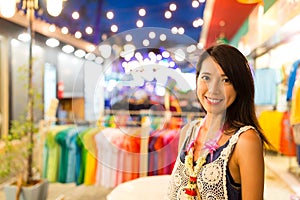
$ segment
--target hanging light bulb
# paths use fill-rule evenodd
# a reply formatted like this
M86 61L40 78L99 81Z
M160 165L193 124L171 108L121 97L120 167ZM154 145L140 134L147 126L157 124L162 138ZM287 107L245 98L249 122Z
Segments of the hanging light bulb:
M47 12L52 16L56 17L61 13L62 9L62 0L47 0Z
M7 18L13 17L16 11L16 0L8 0L10 1L4 0L0 0L0 9L1 15Z

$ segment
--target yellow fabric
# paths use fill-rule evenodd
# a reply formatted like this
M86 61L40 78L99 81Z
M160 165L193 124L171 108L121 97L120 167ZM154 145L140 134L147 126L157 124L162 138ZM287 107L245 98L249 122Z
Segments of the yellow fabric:
M296 80L293 90L292 96L291 109L290 121L291 125L299 124L300 122L300 80Z
M263 111L258 118L260 124L265 134L265 135L272 145L274 146L275 150L279 151L280 149L280 142L281 138L282 126L283 112L266 110L268 111Z
M86 161L85 171L84 182L85 185L91 185L95 184L96 180L96 176L97 160L96 154L97 148L96 150L96 145L94 137L101 129L99 128L93 128L85 134L83 139L84 145L84 146L87 150Z

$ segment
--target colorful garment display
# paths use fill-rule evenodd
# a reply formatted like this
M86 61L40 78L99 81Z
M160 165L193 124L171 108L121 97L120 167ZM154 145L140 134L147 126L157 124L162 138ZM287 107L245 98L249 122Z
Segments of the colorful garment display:
M148 145L148 149L152 153L145 152L150 156L156 154L156 157L150 162L146 161L146 165L150 169L152 165L156 175L170 174L177 156L177 149L179 137L179 128L166 128L147 133L143 133L144 129L140 126L136 127L89 127L85 126L77 127L74 125L65 125L50 128L52 129L47 133L47 138L45 142L44 165L43 176L52 182L68 183L73 182L77 184L94 185L101 185L110 188L114 187L121 183L135 179L140 177L141 155L141 141L142 134L147 137L149 136L149 142L143 145ZM155 131L157 134L152 135ZM146 129L149 131L152 129Z

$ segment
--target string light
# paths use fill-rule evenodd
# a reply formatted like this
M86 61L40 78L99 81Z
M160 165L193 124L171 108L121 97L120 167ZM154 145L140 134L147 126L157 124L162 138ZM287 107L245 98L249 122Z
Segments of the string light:
M148 46L149 46L150 43L149 40L145 39L144 38L143 42L142 42L145 47Z
M111 31L115 33L118 31L118 26L116 25L112 25L111 27Z
M151 31L149 34L149 38L152 39L154 39L156 36L155 32Z
M56 30L56 26L53 24L51 24L48 29L50 32L54 33Z
M128 42L132 41L132 35L131 34L127 34L125 37L125 40Z
M169 6L170 11L176 11L177 7L178 6L174 3L171 3Z
M200 5L199 1L195 0L193 0L192 3L192 7L194 8L198 8Z
M68 34L69 31L67 27L63 27L62 26L61 31L63 34Z
M85 32L89 35L91 35L93 33L93 29L89 26L87 28L86 26Z
M179 27L178 30L178 34L179 34L183 35L185 31L183 27Z
M55 17L59 16L62 10L62 6L63 4L62 0L47 0L47 12L51 15Z
M172 17L172 13L168 10L164 12L166 13L164 15L166 19L170 19Z
M144 16L146 15L146 10L144 8L140 8L142 9L139 9L139 15L143 17Z
M76 20L79 19L80 16L78 12L76 11L75 10L72 14L72 18Z
M140 28L144 26L144 24L142 20L137 20L136 25L139 29Z
M80 39L82 37L82 33L80 31L76 31L75 34L75 38Z
M165 41L167 38L167 37L165 34L161 34L159 38L160 38L161 41Z
M178 28L176 27L172 27L171 31L173 34L177 34L178 32Z
M175 3L170 3L167 7L164 13L164 18L168 19L172 18L174 13L178 8ZM75 31L74 36L75 38L80 39L83 37L83 34L90 35L94 33L93 27L88 26L83 30ZM161 41L165 41L167 38L166 34L160 34L158 38L155 32L149 32L148 39L155 39L156 37ZM174 34L183 34L187 31L186 27L178 27L178 24L176 28L175 26L170 30ZM60 6L64 0L47 0L47 6L51 3L55 2L58 9L54 12L58 13L62 12L61 11ZM114 13L114 11L110 10L105 13L107 18L111 20L115 18L119 12ZM148 7L138 8L138 15L141 17L145 16L148 10L149 13ZM203 25L203 19L199 18L192 22L193 27L197 28ZM206 0L192 0L192 5L195 9L197 7ZM71 16L74 20L78 20L81 17L79 11L74 11ZM110 28L111 32L115 33L119 31L119 27L115 24L111 24ZM136 26L139 28L144 27L144 21L140 19L136 20ZM62 34L69 34L69 29L64 25L60 30ZM54 25L49 25L49 32L56 32L57 27ZM133 38L130 34L127 34L125 38L127 42L132 42ZM104 42L108 37L107 33L102 33L101 38ZM2 5L4 1L7 5L6 0L0 0L0 10L2 13L3 7ZM144 46L149 45L150 41L146 39L142 42ZM13 2L17 1L19 2L23 0L11 0L8 2ZM48 12L52 9L47 7ZM14 7L17 8L16 4L15 2Z
M107 19L113 19L114 17L114 13L112 11L108 11L106 14Z

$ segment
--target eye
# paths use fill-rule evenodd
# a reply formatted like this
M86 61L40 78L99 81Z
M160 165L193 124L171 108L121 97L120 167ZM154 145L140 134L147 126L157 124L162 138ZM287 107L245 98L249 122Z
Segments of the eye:
M231 82L229 78L228 77L224 77L222 80L223 83L230 84Z
M207 81L211 78L208 77L210 76L205 75L201 76L201 79L205 81Z

